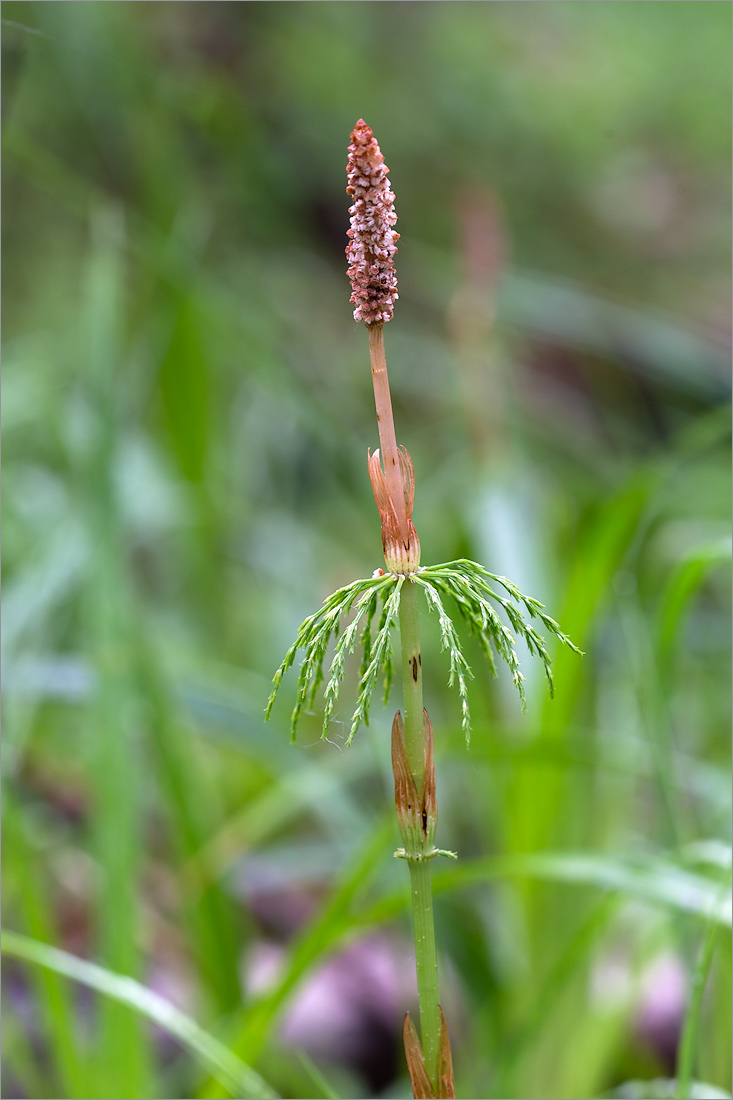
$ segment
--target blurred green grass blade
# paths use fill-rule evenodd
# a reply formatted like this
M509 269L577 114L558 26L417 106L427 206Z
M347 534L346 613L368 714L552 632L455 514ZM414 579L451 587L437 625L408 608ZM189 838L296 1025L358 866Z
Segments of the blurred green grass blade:
M4 596L2 649L3 659L21 649L30 639L43 638L53 617L61 603L69 598L90 563L88 541L80 527L70 516L58 522L49 523L43 544L36 547L32 559L26 563L24 570L7 583Z
M730 872L733 868L733 849L730 844L715 838L695 840L684 847L682 854L684 859L693 865L705 865Z
M117 383L123 363L122 342L125 228L119 207L103 206L93 210L90 227L92 243L86 274L86 298L83 319L87 344L85 384L91 423L87 445L81 456L81 471L90 541L94 547L85 594L88 651L96 673L92 705L86 717L88 752L94 778L91 831L93 852L103 872L96 921L99 956L111 969L135 975L140 966L137 883L142 851L136 736L138 700L134 682L130 626L131 586L125 560L125 541L115 476L121 406ZM101 1043L98 1097L134 1098L151 1092L152 1071L148 1038L138 1017L116 1002L106 1000L100 1005L99 1022Z
M635 1079L624 1082L609 1095L620 1100L676 1100L677 1094L677 1084L676 1079L664 1078L658 1078L651 1080L643 1080ZM731 1100L731 1093L706 1082L695 1080L690 1082L689 1090L684 1094L691 1100Z
M34 975L41 1016L45 1029L45 1036L55 1072L66 1096L79 1097L90 1095L94 1090L93 1077L87 1060L79 1055L74 1023L76 1016L75 1004L66 985L55 973L44 970ZM30 848L23 833L19 807L9 791L3 793L3 873L17 883L23 915L32 934L38 941L52 941L56 936L50 917L52 910L47 892L43 888L39 873L37 853Z
M195 773L195 759L187 736L182 736L177 723L172 700L143 626L139 622L136 627L139 684L149 712L149 735L157 761L161 784L172 820L171 831L181 865L193 882L184 883L184 907L191 953L195 957L216 1016L227 1014L241 1002L241 993L236 964L238 946L235 933L233 904L220 882L189 871L193 858L206 842L211 832L208 790L205 775Z
M201 331L202 323L194 299L181 296L173 305L172 331L169 346L160 368L159 383L165 419L173 450L185 479L200 485L204 480L208 451L210 414L209 371Z
M614 357L621 347L626 368L664 383L671 383L681 391L707 399L724 399L730 391L729 350L723 343L691 329L682 327L679 318L620 303L589 292L587 288L576 283L529 271L518 272L515 268L502 279L499 296L500 308L511 323L538 334L565 347L572 346Z
M519 860L519 872L556 881L591 885L610 890L618 890L629 895L684 912L710 918L721 925L731 925L730 905L718 882L658 859L620 860L589 854L561 854L555 856L542 854Z
M329 1084L320 1069L306 1053L302 1050L297 1053L298 1059L313 1082L319 1090L322 1097L326 1100L339 1100L339 1096Z
M531 1005L522 1023L504 1044L504 1053L497 1069L494 1091L496 1095L510 1095L514 1089L511 1077L535 1044L544 1024L552 1017L553 1009L574 976L586 969L596 943L605 932L611 919L618 912L618 897L604 897L593 907L558 957L538 990L534 981Z
M277 1100L277 1094L262 1077L229 1050L226 1046L166 1000L130 977L118 974L59 949L12 932L2 932L2 954L38 965L76 981L133 1010L171 1034L211 1073L236 1095L254 1100Z
M663 660L668 659L675 640L680 632L683 615L689 603L715 566L731 561L731 539L724 538L697 547L688 553L678 565L669 579L662 595L658 614L657 639L660 656Z
M719 927L715 921L711 920L699 958L693 970L688 1003L684 1024L678 1047L677 1068L677 1088L675 1094L677 1100L689 1100L692 1082L703 997L714 954Z
M645 740L649 748L658 795L660 811L660 832L665 846L679 850L689 835L694 835L694 827L686 801L678 797L678 793L685 785L683 778L675 774L675 756L669 749L674 746L673 727L661 686L658 655L652 643L648 620L636 590L616 593L617 614L626 653L627 669L626 680L635 690L638 712Z
M362 848L346 865L337 878L331 892L321 909L295 940L290 950L282 972L274 988L252 1004L245 1007L230 1032L234 1037L231 1045L240 1057L249 1062L256 1060L288 996L312 964L322 958L354 923L352 904L361 890L366 889L372 876L388 850L387 846L394 830L393 822L388 818L380 827L374 826ZM221 1097L221 1092L214 1086L208 1084L202 1095L209 1100Z
M644 467L629 482L625 489L599 507L592 522L580 538L571 568L563 605L556 615L564 630L580 648L587 652L591 650L593 624L612 592L611 580L619 568L635 537L643 514L658 484L657 472ZM563 736L578 708L578 695L587 677L586 666L564 647L560 647L552 662L556 685L555 698L545 700L543 721L549 736Z
M506 879L530 879L589 886L614 891L667 908L709 919L719 926L731 926L730 900L722 895L720 883L665 861L654 859L625 860L583 853L543 853L532 855L503 856L464 860L446 869L436 869L433 876L433 890L438 893L478 883ZM408 898L401 891L383 897L360 916L364 924L376 923L395 915L405 907Z
M657 481L648 470L643 469L614 497L603 502L578 540L563 604L557 611L557 617L570 637L593 660L593 628L612 591L612 579L628 551ZM515 774L508 797L508 806L522 806L522 812L507 814L503 848L512 852L533 852L561 847L568 843L572 828L573 808L582 805L588 779L566 771L551 772L523 769ZM565 740L578 720L582 696L588 675L586 659L581 660L563 646L553 658L555 697L546 699L542 711L540 740L547 746ZM537 921L531 937L541 955L541 939L550 932L544 916L546 901L536 900L537 885L529 882L522 887L529 922Z

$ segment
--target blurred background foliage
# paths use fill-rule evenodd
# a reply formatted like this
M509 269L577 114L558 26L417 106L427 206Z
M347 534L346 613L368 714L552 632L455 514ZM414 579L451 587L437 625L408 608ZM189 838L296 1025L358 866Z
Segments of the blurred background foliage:
M4 491L4 1095L8 1097L267 1096L251 1065L284 1097L409 1096L397 1035L414 990L404 868L395 864L387 740L391 711L377 709L349 752L318 741L318 711L291 748L286 698L263 727L269 680L298 624L334 588L381 565L379 527L366 473L366 450L376 439L365 333L352 322L345 263L347 135L360 116L376 130L397 195L400 301L386 335L398 433L417 467L416 518L425 564L469 555L543 600L587 655L558 654L555 702L528 663L529 711L524 717L504 675L493 681L474 652L473 741L467 753L433 623L424 623L427 702L436 731L442 845L460 851L457 867L436 869L438 935L460 1097L730 1096L730 618L730 5L726 3L439 3L3 3Z

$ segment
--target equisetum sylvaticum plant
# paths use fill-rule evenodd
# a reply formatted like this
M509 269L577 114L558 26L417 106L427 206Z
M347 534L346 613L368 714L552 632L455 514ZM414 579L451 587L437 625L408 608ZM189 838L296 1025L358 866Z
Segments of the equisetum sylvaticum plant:
M456 858L454 853L435 848L437 814L432 725L423 704L423 673L420 638L420 599L434 615L450 664L449 684L458 690L462 729L468 742L470 727L468 684L471 675L456 625L457 617L477 640L492 672L496 675L496 655L507 664L524 708L524 690L514 638L521 636L531 654L541 658L552 693L551 663L543 638L530 620L536 621L568 647L576 648L538 601L523 594L514 583L467 559L431 566L420 566L420 544L412 519L415 479L411 456L396 441L383 338L384 324L391 320L398 290L393 258L397 250L396 216L386 163L371 130L362 119L355 126L348 149L347 192L353 198L347 252L355 319L367 327L380 446L368 459L368 471L381 522L385 569L378 568L370 578L357 580L330 595L319 610L303 622L275 677L267 712L268 717L283 677L303 650L291 727L293 740L302 710L312 707L324 679L323 738L327 733L344 675L346 658L359 645L363 652L356 703L346 744L350 744L360 725L368 723L370 699L381 677L388 697L393 672L392 635L399 624L404 709L393 717L391 745L397 815L403 846L394 854L407 862L410 876L421 1037L407 1012L404 1025L404 1045L415 1097L455 1097L447 1023L440 1006L431 886L431 860L438 855ZM323 667L332 636L337 641L326 677Z

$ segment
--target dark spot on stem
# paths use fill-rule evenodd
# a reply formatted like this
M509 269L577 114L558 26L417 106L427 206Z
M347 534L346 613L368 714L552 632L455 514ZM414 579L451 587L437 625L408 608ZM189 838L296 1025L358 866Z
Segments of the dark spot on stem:
M413 656L412 661L412 668L413 679L416 683L418 679L418 661L416 656Z
M424 835L427 836L427 811L423 807L422 814L422 827Z
M418 654L418 662L421 667L422 662L421 659L421 654Z

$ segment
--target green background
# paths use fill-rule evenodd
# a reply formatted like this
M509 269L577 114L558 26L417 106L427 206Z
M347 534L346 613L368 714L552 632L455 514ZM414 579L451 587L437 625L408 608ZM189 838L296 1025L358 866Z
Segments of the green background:
M403 1011L414 1004L405 868L396 860L388 736L398 692L344 752L358 665L349 667L329 745L319 743L319 702L293 748L287 743L292 673L268 727L262 723L270 679L301 620L331 591L381 565L379 525L366 473L366 448L377 444L365 332L352 321L343 251L348 220L344 168L350 129L363 116L379 138L397 198L399 303L385 334L397 429L416 466L415 520L425 565L470 556L542 600L586 654L557 653L555 702L527 658L528 713L523 717L504 670L495 681L471 649L473 737L467 752L435 621L423 621L426 701L436 732L440 846L459 850L457 867L436 867L436 919L459 1097L730 1096L730 746L730 486L729 459L731 4L710 2L104 3L3 3L3 31L4 909L6 940L3 1096L144 1097L258 1095L256 1082L232 1084L231 1050L286 1097L410 1095L398 1041ZM73 982L45 943L100 965ZM151 993L184 1012L176 1030ZM118 974L142 983L128 1003Z

